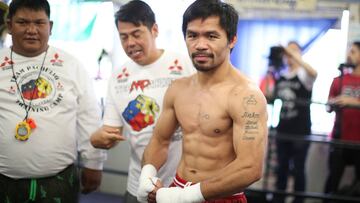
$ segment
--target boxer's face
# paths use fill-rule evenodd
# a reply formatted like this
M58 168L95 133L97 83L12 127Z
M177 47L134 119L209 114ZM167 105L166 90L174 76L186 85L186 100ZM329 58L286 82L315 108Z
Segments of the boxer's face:
M142 24L137 26L132 23L128 22L124 22L118 21L117 26L120 37L120 40L123 48L128 57L138 64L143 65L147 65L151 63L156 60L157 56L155 40L158 34L158 28L155 23L150 30L146 26Z
M189 54L195 67L199 71L209 71L214 70L222 64L229 59L230 49L234 47L235 43L235 38L229 42L226 33L224 29L220 27L219 21L219 17L215 16L212 16L205 19L199 18L189 22L186 30L185 39Z

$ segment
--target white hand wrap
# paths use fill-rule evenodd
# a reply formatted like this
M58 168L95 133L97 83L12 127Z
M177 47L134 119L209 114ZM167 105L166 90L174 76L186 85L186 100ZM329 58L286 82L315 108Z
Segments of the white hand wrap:
M140 202L147 202L148 196L149 193L154 190L156 182L157 182L159 178L155 177L157 173L157 172L156 168L152 165L150 164L146 164L148 165L143 166L140 176L139 181L139 187L137 193L137 200Z
M201 192L200 183L197 183L197 184L183 188L176 187L166 188L161 188L157 191L156 195L156 199L157 203L199 203L205 201L205 200Z

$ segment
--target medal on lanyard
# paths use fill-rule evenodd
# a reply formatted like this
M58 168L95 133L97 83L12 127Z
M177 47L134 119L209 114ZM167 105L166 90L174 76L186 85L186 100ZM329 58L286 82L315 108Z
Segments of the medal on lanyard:
M19 122L16 126L15 134L15 138L20 141L24 141L28 140L29 137L31 133L31 130L36 128L36 125L34 120L30 118L25 121Z
M26 115L23 121L19 122L16 126L15 131L15 138L20 141L24 141L28 140L31 134L32 129L36 129L36 124L34 120L32 118L28 118L30 107L31 109L31 103L33 99L33 97L35 93L35 88L34 88L28 107L25 106ZM10 58L12 62L11 65L14 79L19 93L24 104L25 104L25 100L20 90L18 82L16 76L15 78L14 65L12 58L12 53L13 51L11 47ZM43 67L47 54L47 49L46 49L39 73L37 78L36 81L39 80Z

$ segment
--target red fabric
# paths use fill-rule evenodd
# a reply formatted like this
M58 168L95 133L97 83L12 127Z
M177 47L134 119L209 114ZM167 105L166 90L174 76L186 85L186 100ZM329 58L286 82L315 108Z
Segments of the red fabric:
M267 96L268 96L272 94L274 90L275 86L275 81L274 77L270 74L268 74L263 78L261 79L260 84L260 89L266 97Z
M360 109L358 108L350 109L352 108L346 108L342 110L341 134L341 139L349 141L360 141ZM360 76L356 76L349 74L343 76L341 84L340 84L340 78L338 77L333 80L330 90L329 95L329 99L341 95L345 95L355 97L360 100ZM341 85L341 89L340 90L340 85Z
M243 192L241 192L225 198L213 200L204 201L203 203L247 203L247 200ZM176 187L185 188L183 187L187 184L191 185L196 184L187 181L183 179L177 174L176 175L173 182L172 183L169 187Z

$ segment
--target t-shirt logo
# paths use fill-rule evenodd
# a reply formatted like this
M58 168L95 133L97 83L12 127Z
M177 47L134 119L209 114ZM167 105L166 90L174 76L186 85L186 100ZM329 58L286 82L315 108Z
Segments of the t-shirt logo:
M30 111L35 112L47 112L61 104L63 100L64 96L64 88L59 75L52 69L48 67L31 66L27 66L22 68L15 72L15 74L17 77L20 92L16 95L18 99L17 100L18 105L22 107L28 105L31 101L31 107ZM9 93L13 91L17 91L14 78L11 79L14 88L10 88ZM40 68L42 69L41 76L39 77Z
M1 68L5 69L5 66L6 68L9 64L10 65L14 64L14 62L10 60L10 58L6 56L5 57L3 61L0 65Z
M21 86L21 91L24 98L28 100L35 100L41 98L46 98L52 92L52 88L49 82L45 79L41 77L39 79L35 80L34 79L29 81Z
M348 96L358 98L360 98L360 87L352 86L344 86L343 91L342 89L342 94Z
M130 89L130 94L134 89L138 90L140 88L142 91L151 84L150 80L146 79L146 80L133 81L131 86Z
M121 82L125 82L128 80L126 80L130 75L126 67L124 67L121 72L117 77L117 80Z
M16 92L16 87L14 86L10 86L8 90L9 93L11 94L15 94Z
M130 101L130 102L127 107L122 114L122 115L126 121L132 128L132 129L136 131L140 131L148 126L153 124L155 120L156 116L159 111L159 106L153 98L143 95L138 95L134 100Z
M174 62L174 64L168 68L170 70L170 74L179 75L183 74L182 73L183 68L181 67L183 66L179 65L179 62L177 58Z
M51 64L57 66L63 66L63 59L62 61L59 57L59 54L57 53L55 53L53 57L54 58L50 60Z

